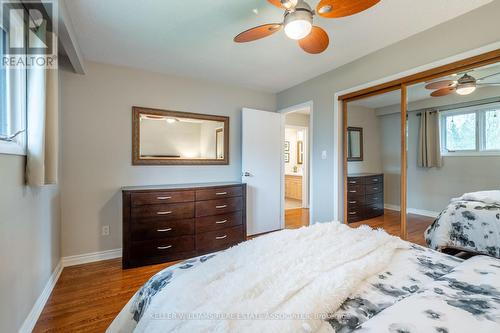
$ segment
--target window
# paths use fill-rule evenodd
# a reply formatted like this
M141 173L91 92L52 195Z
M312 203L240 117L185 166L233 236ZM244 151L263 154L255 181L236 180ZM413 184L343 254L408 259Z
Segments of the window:
M0 64L0 154L14 154L25 155L26 129L26 69L18 68L6 68ZM9 43L9 38L27 38L21 34L11 34L0 26L0 54L5 56Z
M500 104L492 104L488 106L472 107L442 112L441 123L441 128L442 154L451 156L454 155L460 156L467 155L500 155Z

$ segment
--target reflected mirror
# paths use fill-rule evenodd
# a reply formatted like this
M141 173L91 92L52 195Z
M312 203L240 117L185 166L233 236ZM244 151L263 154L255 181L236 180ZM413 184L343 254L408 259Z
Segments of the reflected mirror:
M189 165L198 164L228 164L229 128L229 117L161 110L133 107L133 164L138 165L179 164Z
M492 244L498 244L498 239L490 231L495 229L499 222L500 205L492 205L489 192L484 191L499 190L500 177L500 62L467 70L461 70L446 76L431 79L408 87L407 96L408 121L407 126L407 189L407 227L409 231L409 240L421 244L425 244L434 249L454 254L460 250L496 256L500 256L500 252L494 250L490 252L485 251ZM453 230L455 236L451 237L449 230ZM465 79L471 80L469 84L463 83ZM428 233L424 231L432 225Z
M347 161L363 161L363 128L359 127L347 127L347 145L348 143L347 152Z
M382 228L393 235L400 236L401 214L400 215L401 172L401 90L393 91L347 102L345 113L345 166L347 170L345 181L345 200L344 205L345 213L344 218L351 226L368 225L373 227Z

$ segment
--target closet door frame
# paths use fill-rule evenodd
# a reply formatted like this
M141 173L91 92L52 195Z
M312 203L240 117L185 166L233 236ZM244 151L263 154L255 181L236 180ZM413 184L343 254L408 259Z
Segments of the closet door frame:
M407 146L406 142L407 102L407 88L412 85L428 81L462 71L495 63L500 61L500 48L486 53L461 60L408 76L354 92L339 96L338 101L342 107L343 135L343 165L344 207L344 223L347 223L347 120L347 106L349 102L398 90L401 92L401 157L400 200L400 235L402 239L408 239L407 220Z

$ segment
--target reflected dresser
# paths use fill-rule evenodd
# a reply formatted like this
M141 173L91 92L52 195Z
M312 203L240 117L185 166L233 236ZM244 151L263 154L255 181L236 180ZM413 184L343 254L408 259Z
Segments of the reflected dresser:
M128 268L183 259L211 252L225 249L246 239L246 184L236 182L232 183L214 183L175 185L134 187L122 187L123 207L123 251L122 264L124 268Z
M384 214L384 178L383 174L375 173L361 173L359 174L349 174L347 180L347 219L349 223L356 222L380 216Z

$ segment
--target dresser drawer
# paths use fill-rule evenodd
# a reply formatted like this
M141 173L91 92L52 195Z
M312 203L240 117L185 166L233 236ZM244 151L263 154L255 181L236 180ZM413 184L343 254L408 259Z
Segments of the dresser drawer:
M200 233L205 232L218 230L226 228L231 227L237 226L242 224L242 213L240 210L239 212L212 216L200 217L196 218L196 233Z
M385 214L384 213L384 209L382 205L378 204L371 204L373 205L369 205L365 206L364 211L366 218L371 218Z
M187 235L194 235L195 225L195 220L193 219L179 220L167 221L155 219L148 219L132 224L132 240L148 240Z
M132 241L132 251L134 255L138 257L163 256L167 256L173 254L185 252L194 251L195 249L195 236L181 236L179 237L158 239L154 240L144 241Z
M376 175L378 176L374 176L366 177L365 180L365 184L369 185L378 184L383 184L383 175Z
M194 217L195 204L192 202L190 203L164 204L154 205L148 205L133 207L131 209L131 214L132 218L145 218L160 217L164 220L174 220L185 219Z
M206 252L210 252L222 249L231 246L240 242L244 241L243 226L238 226L236 227L228 228L216 231L209 232L198 234L196 236L196 246L199 251Z
M358 197L363 197L365 193L365 186L361 184L362 185L349 185L348 183L347 193L349 198Z
M242 195L242 189L241 185L236 187L228 187L211 189L197 190L196 193L196 201L210 200L231 197L236 197Z
M348 187L350 185L360 185L364 183L362 177L349 177L347 180Z
M365 197L365 203L368 204L383 204L383 194L382 192L378 192L380 193L368 194Z
M230 198L214 200L211 200L196 202L196 217L201 217L205 216L218 215L226 213L234 212L242 210L242 197L233 197L235 198Z
M383 184L379 183L381 184L377 184L373 185L373 184L366 185L365 190L367 195L368 194L372 194L379 193L383 192Z
M159 192L137 193L131 193L131 205L134 206L150 205L155 204L174 203L193 202L195 198L195 191L161 191Z

